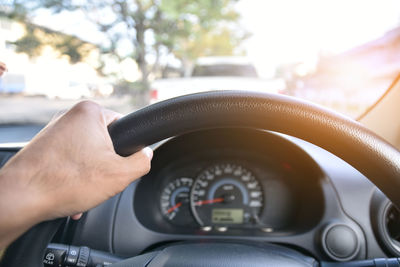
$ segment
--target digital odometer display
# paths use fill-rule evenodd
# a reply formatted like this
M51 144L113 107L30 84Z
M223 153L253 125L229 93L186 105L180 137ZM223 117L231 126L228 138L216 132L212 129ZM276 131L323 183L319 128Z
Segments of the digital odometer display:
M261 185L253 173L246 168L240 165L231 163L218 163L210 166L206 168L198 175L193 184L191 192L191 208L196 221L202 226L210 226L214 224L223 225L255 225L259 223L259 218L263 205L263 193Z
M243 209L213 209L212 212L212 223L217 224L242 224L243 222Z

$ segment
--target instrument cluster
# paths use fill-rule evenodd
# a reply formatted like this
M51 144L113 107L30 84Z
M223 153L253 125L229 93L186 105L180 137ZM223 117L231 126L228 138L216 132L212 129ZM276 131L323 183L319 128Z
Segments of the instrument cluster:
M192 177L178 177L167 183L162 190L160 198L160 208L166 220L173 224L183 226L193 224L193 219L203 229L211 229L211 227L234 227L238 226L243 227L261 227L263 224L260 218L264 203L264 195L262 186L252 171L242 165L229 162L211 164Z
M322 211L322 194L319 182L321 174L310 157L305 157L304 152L283 137L267 132L238 129L234 131L219 129L184 135L171 140L156 149L152 164L152 171L140 181L135 192L135 213L141 223L148 228L157 232L187 234L230 234L235 235L250 234L254 232L264 234L291 232L306 228L317 222ZM253 140L248 142L242 142L245 136L247 140Z

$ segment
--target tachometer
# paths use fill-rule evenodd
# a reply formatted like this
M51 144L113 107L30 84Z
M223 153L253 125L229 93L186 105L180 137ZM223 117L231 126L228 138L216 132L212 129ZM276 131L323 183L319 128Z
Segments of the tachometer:
M191 193L191 208L195 218L200 225L205 226L218 225L222 226L237 225L244 225L249 226L259 224L259 218L263 205L263 193L261 185L252 172L240 165L229 163L222 163L213 165L207 168L199 174L193 185Z
M160 202L161 209L162 213L168 220L177 225L187 225L193 223L192 215L191 215L189 199L190 189L193 182L192 178L183 177L174 180L165 186L161 193Z

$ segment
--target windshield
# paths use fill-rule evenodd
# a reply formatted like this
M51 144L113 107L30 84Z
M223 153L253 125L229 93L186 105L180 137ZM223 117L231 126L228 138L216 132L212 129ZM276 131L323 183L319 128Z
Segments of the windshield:
M6 64L7 70L0 79L0 124L44 124L57 114L83 99L91 99L107 107L125 114L150 104L181 95L212 90L235 90L242 89L289 95L315 102L349 116L356 118L376 101L387 89L400 71L400 1L394 0L321 1L317 0L293 1L223 0L146 0L130 1L110 0L96 1L74 0L42 1L26 0L0 0L0 61Z
M195 66L192 75L192 77L201 76L205 77L210 76L215 76L219 77L223 76L240 77L257 77L257 74L255 69L254 66L250 65L240 65L220 64L216 64L214 65L208 65L204 66L200 65Z

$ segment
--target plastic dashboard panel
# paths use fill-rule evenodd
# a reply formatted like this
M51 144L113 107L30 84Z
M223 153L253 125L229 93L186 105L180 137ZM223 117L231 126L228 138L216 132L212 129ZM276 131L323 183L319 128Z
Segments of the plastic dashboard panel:
M355 259L359 259L388 256L380 246L374 233L371 223L370 203L376 187L359 172L343 161L325 150L299 139L281 135L288 141L304 150L316 163L324 175L321 185L321 189L324 195L323 204L324 208L322 216L317 224L307 231L289 235L273 236L275 235L249 236L201 235L164 233L150 229L142 224L138 219L135 213L135 191L139 182L132 183L125 191L90 211L78 222L71 236L72 244L77 245L85 245L92 248L111 252L125 256L133 256L162 244L172 242L186 240L209 240L213 239L220 240L250 240L283 244L299 248L303 251L323 260L329 260L328 256L321 250L321 234L324 228L333 223L341 223L349 225L355 230L360 241L360 249ZM0 151L0 168L19 148L15 148Z
M324 176L320 183L323 196L323 210L320 220L309 229L289 234L271 235L260 235L248 234L240 235L206 234L202 233L194 234L170 233L144 225L135 212L135 205L146 207L146 203L137 203L135 196L136 190L140 182L134 182L122 193L117 197L104 204L89 212L87 216L78 224L79 233L74 236L73 243L77 245L85 244L97 249L105 249L103 244L86 239L95 233L100 236L104 231L104 222L110 223L106 229L112 229L112 233L107 232L107 241L109 251L124 256L132 256L152 249L163 244L178 241L219 240L247 240L283 244L298 248L302 251L308 253L321 260L333 260L323 251L321 237L325 228L333 224L344 224L350 226L356 233L360 247L355 259L364 259L368 257L385 257L386 255L378 244L371 226L369 204L376 187L361 174L342 160L320 148L298 139L281 135L285 139L294 146L300 147L313 159ZM116 205L112 215L109 211L110 205ZM96 216L91 215L96 212Z

